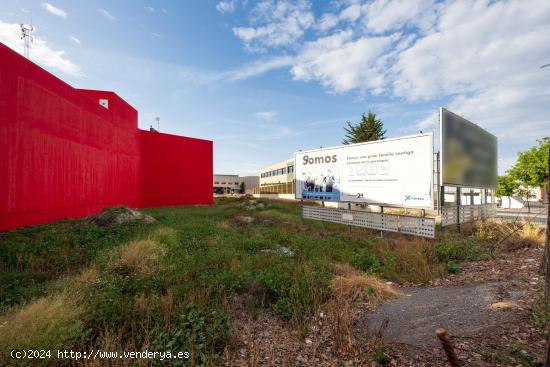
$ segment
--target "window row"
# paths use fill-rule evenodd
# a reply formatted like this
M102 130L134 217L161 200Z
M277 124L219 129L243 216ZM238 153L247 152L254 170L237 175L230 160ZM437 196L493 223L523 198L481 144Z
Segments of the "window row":
M287 166L289 167L274 170L262 173L261 172L261 177L263 178L267 177L271 177L285 174L294 172L294 166Z

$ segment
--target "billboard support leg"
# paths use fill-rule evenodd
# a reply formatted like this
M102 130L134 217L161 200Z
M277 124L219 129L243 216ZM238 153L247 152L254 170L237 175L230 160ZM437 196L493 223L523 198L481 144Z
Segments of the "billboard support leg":
M300 208L301 210L301 222L302 226L304 222L304 213L303 215L304 202L302 198L301 200Z
M439 152L437 152L436 167L436 175L438 195L436 201L437 199L437 215L441 215L441 208L443 204L445 198L445 194L443 191L443 187L440 180L441 172L440 164L439 159ZM434 196L435 198L435 194L434 192Z
M324 221L320 222L322 223L323 233L325 232L325 228ZM323 199L322 202L322 207L325 208L325 203Z
M348 227L348 233L351 237L352 228L351 224L349 224ZM351 213L351 204L352 203L348 202L348 209Z
M457 218L457 228L459 234L461 230L460 225L460 215L461 197L462 193L461 192L461 188L459 187L458 186L456 190L457 198L456 196L457 208L457 214L456 212Z
M380 213L383 214L384 212L384 207L382 206L380 206ZM380 230L380 238L381 238L385 237L383 235L383 230ZM384 217L382 214L381 219L384 224Z

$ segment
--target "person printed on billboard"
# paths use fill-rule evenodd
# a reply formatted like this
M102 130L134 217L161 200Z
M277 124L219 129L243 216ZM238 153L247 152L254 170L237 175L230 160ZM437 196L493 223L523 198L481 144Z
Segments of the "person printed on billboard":
M324 177L321 173L318 177L317 175L316 181L315 184L316 182L315 189L316 187L316 192L323 192L323 181Z
M304 182L304 187L305 191L309 192L313 192L314 190L315 183L310 174L304 172L303 175L305 177Z
M327 169L327 174L324 178L325 192L333 192L333 188L335 181L335 179L330 169L328 171Z

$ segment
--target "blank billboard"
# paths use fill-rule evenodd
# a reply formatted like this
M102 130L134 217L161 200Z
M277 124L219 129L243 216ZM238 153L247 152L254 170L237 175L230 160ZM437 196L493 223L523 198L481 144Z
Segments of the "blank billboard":
M497 183L497 138L493 135L475 124L441 107L440 112L441 154L441 185L465 186L483 188L495 188Z
M382 140L295 153L296 198L303 199L365 203L417 208L433 208L432 188L433 176L433 134L421 134L399 138Z

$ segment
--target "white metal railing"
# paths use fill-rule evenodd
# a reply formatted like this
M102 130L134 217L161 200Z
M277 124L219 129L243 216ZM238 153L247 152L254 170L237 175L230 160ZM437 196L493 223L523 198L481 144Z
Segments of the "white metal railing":
M445 226L470 222L476 220L481 220L495 217L497 209L496 204L481 204L483 205L443 206L441 209L441 226Z
M311 219L350 225L386 231L396 232L426 237L435 238L435 218L408 216L393 214L349 210L343 209L308 206L302 206L302 215L304 219Z

